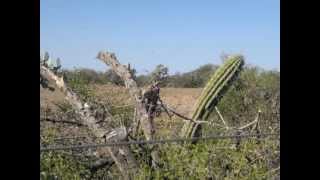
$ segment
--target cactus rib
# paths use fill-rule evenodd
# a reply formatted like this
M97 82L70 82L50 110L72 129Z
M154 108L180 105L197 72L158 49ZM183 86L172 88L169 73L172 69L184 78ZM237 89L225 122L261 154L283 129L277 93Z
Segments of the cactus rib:
M192 120L207 120L213 109L222 97L225 92L238 75L244 63L243 56L238 55L227 58L227 60L211 77L197 101L195 105L195 109L192 115ZM200 125L192 122L186 122L182 130L182 137L192 137Z

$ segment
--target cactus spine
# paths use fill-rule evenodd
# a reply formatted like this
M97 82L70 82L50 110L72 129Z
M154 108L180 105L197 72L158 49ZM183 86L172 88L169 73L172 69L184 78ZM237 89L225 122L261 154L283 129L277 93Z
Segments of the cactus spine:
M192 120L203 120L201 121L207 120L214 108L222 97L224 93L228 88L241 70L244 63L243 56L239 55L235 55L237 56L232 56L228 58L226 62L212 75L201 94L195 105L195 109L192 115ZM182 137L194 137L196 132L200 129L200 125L192 122L186 122L182 130Z

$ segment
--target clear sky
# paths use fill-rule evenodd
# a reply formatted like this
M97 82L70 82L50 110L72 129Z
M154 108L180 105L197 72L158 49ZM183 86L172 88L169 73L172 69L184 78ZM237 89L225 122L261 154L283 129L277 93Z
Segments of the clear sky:
M40 19L40 42L41 51L48 51L54 58L60 57L64 68L85 67L103 71L107 67L94 58L100 50L108 50L114 52L122 63L130 62L139 73L144 73L148 70L152 70L157 64L163 64L169 67L170 73L189 71L207 63L221 64L220 56L222 52L229 53L242 53L246 58L246 63L260 66L265 69L275 69L280 70L280 0L174 0L64 0L41 0Z

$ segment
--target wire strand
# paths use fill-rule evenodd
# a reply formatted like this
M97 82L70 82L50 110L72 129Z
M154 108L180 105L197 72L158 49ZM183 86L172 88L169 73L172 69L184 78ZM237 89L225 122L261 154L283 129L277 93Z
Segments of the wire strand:
M180 142L201 141L205 140L222 139L246 138L255 137L260 137L258 138L273 136L280 135L277 133L268 134L252 134L240 135L216 136L218 135L202 137L190 138L184 138L168 139L158 140L138 141L133 141L117 142L113 142L101 144L87 144L83 145L65 146L60 146L44 147L40 147L40 152L49 151L62 150L83 149L94 148L112 146L136 145L141 144L158 144Z

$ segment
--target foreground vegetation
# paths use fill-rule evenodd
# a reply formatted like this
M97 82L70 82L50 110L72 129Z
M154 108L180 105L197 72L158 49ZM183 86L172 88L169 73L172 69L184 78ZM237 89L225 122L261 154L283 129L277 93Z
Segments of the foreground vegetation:
M160 158L163 164L161 169L154 170L149 167L148 148L141 154L138 150L142 148L136 145L131 148L137 150L135 155L139 161L140 171L136 173L135 179L191 179L279 179L280 150L278 137L269 137L265 139L254 139L256 138L237 140L233 139L215 140L200 142L196 145L188 143L182 145L170 144L161 144L160 149ZM261 111L259 118L259 128L254 128L261 133L278 133L280 129L280 72L262 70L256 67L245 66L239 77L231 86L217 105L229 127L239 127L254 120L259 110ZM120 179L120 172L112 164L108 164L101 168L97 169L89 167L95 160L90 152L96 149L88 150L47 152L41 153L41 178L46 179L53 179L57 177L61 179ZM121 81L116 83L106 77L96 81L81 70L76 73L64 72L69 86L85 100L98 99L97 93L89 84L95 84L114 83L121 86ZM202 87L208 80L204 74L213 72L216 66L206 65L195 71L181 75L168 76L162 86L185 87ZM67 139L62 141L56 142L55 138L61 136L66 129L70 129L69 125L57 124L53 126L51 122L41 123L41 144L75 144L87 142L95 142L95 140L88 138L84 140ZM105 101L106 104L112 104L111 111L123 124L128 124L132 121L133 113L133 107L123 107L120 101ZM217 114L213 113L209 118L212 124L205 124L202 130L204 136L213 134L226 135L234 134L233 130L227 130L222 126L218 126L214 124L222 124ZM177 117L173 117L174 126L165 133L163 128L157 128L158 138L172 138L177 136L177 132L183 127L183 121ZM72 109L66 104L60 103L57 111L53 112L43 108L42 114L64 115ZM169 123L167 114L163 113L155 119L164 126ZM110 122L110 126L116 127L120 121ZM83 128L80 129L90 137L90 133ZM146 84L150 80L141 81L140 86ZM249 129L240 133L248 133L253 129ZM144 79L139 76L135 79ZM114 92L117 97L119 92ZM151 73L149 79L153 78ZM185 78L184 81L178 78Z

